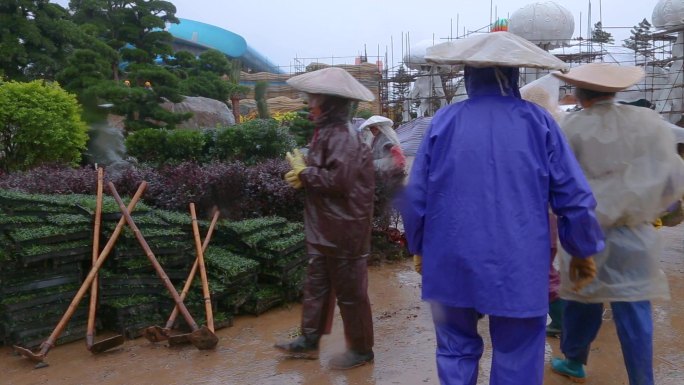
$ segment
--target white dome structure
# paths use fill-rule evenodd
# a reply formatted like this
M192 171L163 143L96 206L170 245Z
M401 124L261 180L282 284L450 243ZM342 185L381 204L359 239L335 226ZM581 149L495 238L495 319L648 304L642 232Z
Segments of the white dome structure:
M509 17L509 32L513 33L526 39L546 49L558 47L564 45L572 38L575 28L574 19L570 11L553 1L531 3L515 12Z
M654 8L652 15L652 23L657 28L666 29L670 29L670 28L684 25L684 0L660 0Z

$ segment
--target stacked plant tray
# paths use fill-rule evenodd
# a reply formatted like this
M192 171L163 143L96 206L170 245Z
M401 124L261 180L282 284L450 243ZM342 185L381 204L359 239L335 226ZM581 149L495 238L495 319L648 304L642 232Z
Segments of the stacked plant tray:
M126 297L122 296L118 297L110 297L105 305L101 306L101 317L105 328L112 330L130 339L136 338L142 336L142 330L151 325L163 325L165 321L164 316L162 315L166 302L160 300L158 295L154 294L152 295L134 295Z
M239 313L239 309L253 294L256 288L259 263L251 259L241 257L221 246L209 246L205 252L204 257L215 320L215 328L232 325L233 316ZM185 302L191 314L198 314L196 321L200 324L205 324L205 307L199 270L198 270ZM178 320L180 327L184 324L184 320Z
M80 195L60 196L27 194L4 190L0 190L0 338L7 344L17 344L29 347L36 347L47 337L64 313L79 287L85 272L85 262L91 259L92 231L92 218L88 208L94 197ZM57 343L84 337L87 314L87 300L83 300Z
M45 340L67 308L91 267L95 197L80 195L37 195L0 190L0 343L35 347ZM299 298L306 266L303 225L277 217L267 217L236 222L219 221L208 248L204 254L211 293L215 327L231 326L234 316L241 313L260 314L277 305ZM132 231L126 225L99 273L99 303L97 313L98 324L131 338L139 336L143 328L153 325L164 325L175 304ZM140 201L131 215L153 253L180 294L196 256L190 213L152 209ZM104 247L121 217L118 204L106 195L103 201L100 240L100 249ZM86 295L58 343L84 337L89 299ZM199 271L185 303L198 324L205 323L205 312ZM210 226L207 221L198 221L202 240ZM184 317L178 316L178 326L182 326Z
M244 312L258 316L269 310L281 305L285 302L285 296L281 287L277 285L267 284L261 284L258 289L243 306Z
M258 273L260 267L258 262L235 254L224 248L215 246L208 248L204 256L209 278L210 287L212 294L216 299L220 310L230 314L238 314L240 308L250 297L256 289Z
M163 325L172 307L171 296L130 227L126 226L119 237L113 257L104 266L100 281L100 295L104 326L130 338L135 338L141 335L143 329L151 325ZM189 214L169 212L158 210L137 212L133 219L153 254L173 284L179 283L186 278L193 259L193 238ZM112 217L104 226L103 233L107 236L112 233L120 217L120 213L111 213ZM204 228L205 223L200 221L200 226Z
M284 302L298 300L301 294L307 260L304 245L304 230L302 224L287 222L284 218L274 217L266 217L236 222L222 223L223 234L231 234L234 240L232 245L238 253L259 263L258 278L258 288L245 304L245 310L252 314L260 314L267 310Z

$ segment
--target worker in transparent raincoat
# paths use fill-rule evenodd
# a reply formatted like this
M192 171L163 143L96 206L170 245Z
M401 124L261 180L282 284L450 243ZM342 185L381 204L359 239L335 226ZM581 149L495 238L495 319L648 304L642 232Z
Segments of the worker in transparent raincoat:
M557 225L556 218L551 212L549 219L551 248L550 253L551 263L549 273L549 310L548 314L551 321L546 327L547 336L557 337L561 335L562 317L564 302L560 297L560 274L554 265L558 249L557 242ZM549 74L527 84L520 89L521 95L523 99L534 103L547 110L557 123L560 123L567 113L561 110L558 104L559 94L560 80Z
M553 74L576 87L576 95L584 109L570 114L562 121L563 131L592 188L598 204L596 210L598 220L606 236L606 248L595 256L597 272L596 279L580 291L572 291L569 279L570 249L561 249L561 297L566 300L562 330L561 349L566 359L555 358L552 362L552 370L576 381L583 381L587 378L583 365L587 363L591 342L595 339L601 325L604 301L610 303L627 370L630 385L654 385L652 361L653 329L651 300L670 298L667 280L658 263L662 252L662 241L652 222L684 195L684 163L675 150L675 138L670 125L655 112L649 109L615 103L615 93L640 81L643 76L642 68L599 63L594 63L574 68L567 74Z

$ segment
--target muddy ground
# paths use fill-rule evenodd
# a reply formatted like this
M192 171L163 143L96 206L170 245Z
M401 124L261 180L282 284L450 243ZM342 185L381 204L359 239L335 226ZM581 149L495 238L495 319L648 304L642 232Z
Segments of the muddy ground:
M217 331L220 341L216 351L198 351L190 346L177 349L160 344L152 344L143 339L128 341L121 348L96 356L88 352L81 341L54 348L47 357L50 367L34 370L31 362L13 354L10 348L0 348L0 385L48 384L53 385L99 384L104 385L127 384L226 384L295 384L318 385L404 384L409 385L438 384L434 359L435 340L428 306L420 301L420 278L412 269L410 260L401 263L370 267L370 292L374 314L376 342L374 364L345 372L329 371L326 366L332 354L342 350L344 345L340 319L337 313L332 335L323 338L320 360L306 361L287 359L272 349L272 343L285 338L295 330L299 322L300 306L294 305L271 311L259 317L238 317L233 327ZM673 301L654 303L656 383L660 385L684 385L684 249L682 244L684 226L662 229L668 247L662 261L670 282ZM614 326L609 309L604 315L605 322L590 355L587 384L614 385L628 384ZM491 353L486 347L481 367L479 384L487 384ZM567 380L550 372L547 364L545 385L571 384ZM546 359L560 354L558 339L548 338ZM480 323L481 334L487 339L487 319Z

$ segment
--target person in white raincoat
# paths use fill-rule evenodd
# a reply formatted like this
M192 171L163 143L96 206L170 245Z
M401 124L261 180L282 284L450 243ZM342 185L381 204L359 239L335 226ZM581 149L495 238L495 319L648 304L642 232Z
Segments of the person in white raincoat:
M406 175L406 159L401 148L401 144L393 127L393 120L379 115L373 115L359 127L363 140L371 149L375 174L376 186L375 196L374 227L385 229L391 226L392 214L391 206L394 198L401 188Z
M562 319L562 314L565 303L560 297L560 274L554 265L557 254L558 246L558 240L557 219L551 211L549 214L549 222L551 241L550 257L551 261L549 273L549 310L548 314L551 320L546 326L546 336L557 337L561 335ZM549 74L542 77L524 86L520 89L521 97L525 100L533 102L548 111L556 122L560 123L567 113L562 110L558 104L560 81L559 79Z
M567 301L564 313L561 346L565 359L556 358L552 359L552 371L582 383L586 377L582 364L586 365L591 343L595 338L602 323L603 303L610 301L627 371L630 385L654 385L652 358L653 327L650 300L669 299L669 290L666 278L658 263L662 250L661 238L651 223L684 194L684 163L674 150L675 137L668 124L655 112L648 109L614 103L615 93L636 83L643 77L643 70L636 67L623 67L602 63L593 63L571 69L567 74L553 74L566 82L577 87L576 96L584 109L568 115L561 125L598 202L596 213L600 224L606 235L606 248L594 257L597 269L596 279L578 292L572 290L568 268L570 256L561 250L561 297Z
M371 149L373 154L373 164L375 169L379 171L390 171L396 169L404 170L405 164L405 158L402 151L400 142L393 127L393 120L379 115L374 115L365 121L359 128L361 132L363 140Z

